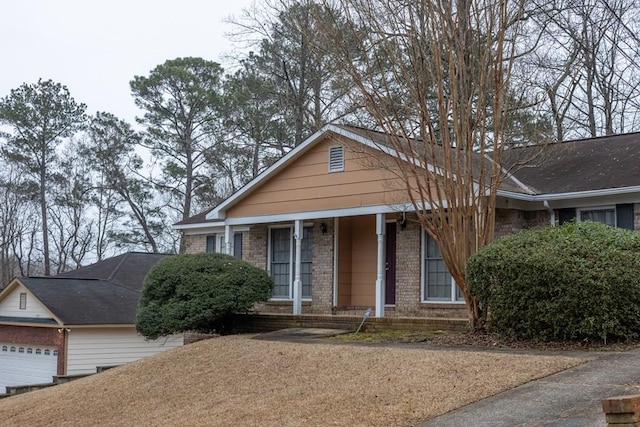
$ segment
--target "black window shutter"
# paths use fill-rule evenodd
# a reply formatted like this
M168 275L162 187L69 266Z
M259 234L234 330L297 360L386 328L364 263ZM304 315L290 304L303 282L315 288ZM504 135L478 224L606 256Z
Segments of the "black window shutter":
M634 209L633 204L617 204L616 207L616 226L619 228L634 230Z
M211 253L215 252L215 247L216 237L215 235L213 236L206 236L206 251L207 253Z
M558 216L559 224L560 225L564 224L565 222L569 222L575 219L576 217L576 209L574 208L564 208L558 210L559 214Z
M235 233L234 236L234 245L233 252L234 252L233 256L239 259L242 259L242 233Z

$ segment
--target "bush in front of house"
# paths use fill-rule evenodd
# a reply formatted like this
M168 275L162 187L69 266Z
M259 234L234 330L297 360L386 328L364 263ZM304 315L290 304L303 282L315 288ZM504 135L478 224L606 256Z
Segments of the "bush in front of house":
M493 242L479 251L469 260L466 272L471 295L479 300L488 313L488 328L511 338L551 341L586 340L617 341L638 338L640 334L640 235L631 231L619 229L595 222L570 222L561 226L526 230Z
M190 255L180 255L160 260L150 271L145 279L137 314L136 325L137 331L150 340L160 337L187 331L204 332L224 332L232 315L248 311L255 303L269 298L272 288L272 280L265 271L228 255L213 253Z

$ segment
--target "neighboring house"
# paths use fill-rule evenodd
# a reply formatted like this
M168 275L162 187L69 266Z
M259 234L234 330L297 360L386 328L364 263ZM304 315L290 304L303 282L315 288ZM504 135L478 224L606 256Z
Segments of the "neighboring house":
M13 280L0 292L0 394L7 385L20 385L51 382L53 376L95 373L96 367L117 365L130 362L184 344L182 335L151 341L146 340L135 331L136 313L144 278L153 265L166 255L130 252L76 270L51 277L20 277Z
M445 266L436 243L420 226L398 178L393 172L392 152L384 134L347 126L327 125L215 208L174 225L185 236L187 251L191 253L216 251L230 253L268 271L275 282L272 299L256 307L260 313L359 315L368 307L375 308L376 317L435 317L466 318L464 302ZM496 237L534 226L559 224L572 219L601 221L618 227L640 229L640 134L628 134L533 147L509 150L509 167L525 159L529 160L512 171L499 187L496 216Z

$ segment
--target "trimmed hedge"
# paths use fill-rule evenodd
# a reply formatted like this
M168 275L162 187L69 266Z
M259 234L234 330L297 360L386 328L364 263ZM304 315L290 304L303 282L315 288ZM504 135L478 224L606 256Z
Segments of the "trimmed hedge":
M504 335L519 339L531 339L549 341L566 340L623 340L640 337L640 235L631 231L619 229L595 222L570 222L561 226L523 231L494 242L477 252L468 262L466 272L470 292L489 314L489 328Z
M145 337L151 339L185 331L208 332L223 332L229 325L229 320L233 314L247 311L257 302L265 300L270 297L273 284L267 272L228 255L213 253L212 254L180 255L160 260L151 270L145 279L136 320L136 329Z

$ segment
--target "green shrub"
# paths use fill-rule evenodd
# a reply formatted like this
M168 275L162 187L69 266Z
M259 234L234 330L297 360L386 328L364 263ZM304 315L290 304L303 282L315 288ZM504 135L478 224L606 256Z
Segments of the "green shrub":
M233 314L247 311L257 302L265 300L271 295L272 281L265 271L228 255L220 254L198 254L196 255L180 255L163 259L154 266L145 279L137 315L136 328L144 336L150 339L186 331L209 332L216 331L220 332L226 327Z
M519 339L560 340L624 340L640 337L640 235L631 231L619 229L593 222L571 222L561 226L523 231L496 241L477 252L468 263L466 271L470 292L489 314L489 327L504 335Z

